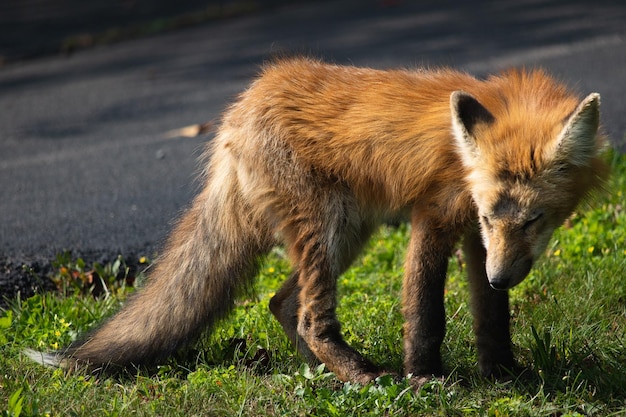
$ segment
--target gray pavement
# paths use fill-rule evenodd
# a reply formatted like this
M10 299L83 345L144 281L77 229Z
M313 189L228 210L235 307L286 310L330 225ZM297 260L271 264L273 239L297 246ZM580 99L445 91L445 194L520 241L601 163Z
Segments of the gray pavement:
M107 256L122 254L153 255L159 247L179 212L186 207L197 188L197 159L207 138L165 138L169 130L217 119L226 105L245 87L263 61L276 54L308 53L342 63L384 68L449 65L483 75L512 65L543 66L583 94L596 90L603 95L603 124L618 148L625 150L626 104L626 2L599 0L522 0L470 2L458 0L398 2L396 7L387 7L385 1L342 0L293 4L235 19L211 22L197 27L84 51L69 57L49 57L0 69L0 259L48 258L63 250Z

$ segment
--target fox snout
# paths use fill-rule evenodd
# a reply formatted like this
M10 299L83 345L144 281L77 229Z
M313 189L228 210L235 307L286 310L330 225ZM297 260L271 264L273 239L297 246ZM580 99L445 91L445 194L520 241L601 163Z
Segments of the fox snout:
M521 282L529 273L534 263L541 255L545 249L554 229L553 222L547 221L543 210L526 210L531 214L519 215L517 210L512 212L517 214L510 219L504 216L498 219L481 219L483 242L487 252L485 266L486 273L490 286L497 290L506 290L512 288Z
M491 262L488 254L487 261L486 270L489 283L492 288L498 290L507 290L518 284L527 276L531 269L534 262L531 256L523 256L514 258L511 262L499 263L501 262Z

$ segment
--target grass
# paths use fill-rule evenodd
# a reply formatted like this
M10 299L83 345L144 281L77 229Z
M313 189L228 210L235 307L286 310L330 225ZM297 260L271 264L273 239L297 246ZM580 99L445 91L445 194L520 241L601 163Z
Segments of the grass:
M447 334L442 351L449 376L444 382L432 381L414 393L407 382L384 377L366 386L338 382L323 366L312 369L302 363L268 310L268 299L290 272L281 250L277 248L264 264L254 296L241 301L232 315L194 347L150 373L143 371L112 378L98 378L44 368L30 362L21 352L26 348L45 350L61 347L117 310L133 289L124 285L124 264L86 266L81 260L73 260L62 254L57 261L55 278L61 292L41 294L25 300L11 300L9 309L0 313L0 412L4 416L65 415L187 415L219 416L250 415L327 416L371 415L601 416L626 414L626 239L624 200L626 193L626 156L613 154L614 175L604 195L590 207L583 207L556 233L545 255L522 284L511 291L512 329L517 359L529 370L519 378L503 383L478 377L462 258L451 260L446 294ZM408 226L396 228L383 228L371 242L366 252L338 282L341 296L339 313L346 339L376 363L400 370L402 353L399 296ZM94 298L88 289L99 281L100 295Z

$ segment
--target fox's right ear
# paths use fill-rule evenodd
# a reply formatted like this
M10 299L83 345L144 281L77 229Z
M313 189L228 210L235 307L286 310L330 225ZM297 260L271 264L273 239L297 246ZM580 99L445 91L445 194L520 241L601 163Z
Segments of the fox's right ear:
M600 115L600 95L596 93L592 93L587 96L578 106L574 112L570 115L552 147L548 149L547 156L552 159L558 159L565 160L575 166L584 166L590 163L591 158L595 156L598 150L596 137L598 132Z
M471 95L462 91L454 91L450 97L450 104L453 134L454 134L457 145L461 151L463 160L466 165L472 165L479 153L478 145L474 134L477 125L482 124L491 124L496 120L491 113L477 100Z

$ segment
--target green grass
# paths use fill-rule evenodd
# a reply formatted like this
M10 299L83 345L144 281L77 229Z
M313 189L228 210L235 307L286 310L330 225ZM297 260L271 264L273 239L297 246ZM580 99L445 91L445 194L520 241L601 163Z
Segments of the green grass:
M462 258L451 260L446 296L447 334L442 351L449 376L445 382L432 381L414 393L407 382L383 378L367 386L340 383L322 367L313 369L303 365L267 308L269 298L290 273L280 249L275 250L263 266L254 297L241 301L232 315L192 349L162 365L154 373L139 372L114 378L96 378L44 368L31 362L20 352L27 347L42 350L59 348L118 309L132 289L114 283L114 276L124 275L123 264L90 267L60 255L55 276L62 291L35 296L26 300L12 300L10 309L0 312L0 411L4 416L63 415L183 415L187 416L282 415L293 416L406 415L569 416L626 414L626 238L624 198L626 191L626 156L613 155L614 175L602 197L590 207L583 207L554 237L545 255L522 284L511 291L512 328L516 357L529 370L516 381L496 382L478 377ZM383 228L374 238L363 256L338 282L341 295L339 314L347 340L375 362L394 369L401 369L402 353L399 295L408 227ZM96 299L86 291L96 277L109 288Z

